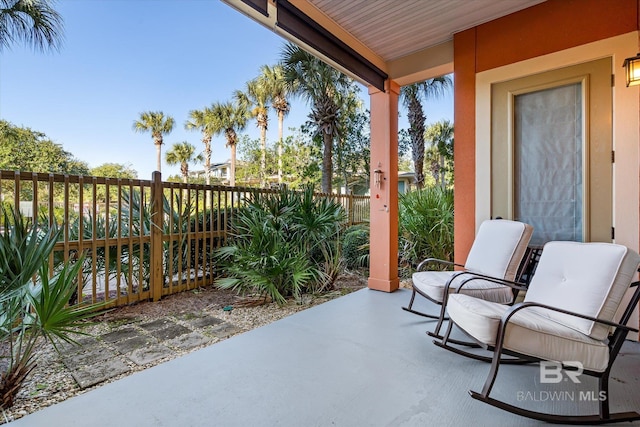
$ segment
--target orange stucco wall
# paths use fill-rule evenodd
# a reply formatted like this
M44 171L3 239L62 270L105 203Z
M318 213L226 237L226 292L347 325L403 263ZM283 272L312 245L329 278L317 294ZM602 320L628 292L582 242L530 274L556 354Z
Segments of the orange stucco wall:
M475 158L476 154L475 133L476 127L475 116L476 73L607 38L635 31L639 28L639 0L548 0L543 3L454 35L454 50L455 102L454 115L456 136L455 151L455 262L464 263L475 234Z
M398 174L397 170L398 158L398 99L400 87L392 81L387 81L384 92L369 86L371 119L371 183L370 192L371 196L370 209L370 273L368 281L368 288L391 293L399 288L398 266ZM374 177L376 171L380 172L380 181L376 184Z
M633 31L638 28L638 0L549 0L538 5L476 27L477 59L477 72L483 71L530 58L554 52Z
M455 140L454 149L455 167L454 228L455 232L454 247L455 260L462 265L473 242L475 234L475 94L475 30L469 30L454 36L454 78L455 84L454 105Z

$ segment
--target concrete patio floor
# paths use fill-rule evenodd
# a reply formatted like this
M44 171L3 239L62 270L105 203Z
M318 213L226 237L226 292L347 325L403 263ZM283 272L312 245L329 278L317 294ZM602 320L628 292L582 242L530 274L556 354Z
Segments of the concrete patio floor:
M400 309L409 300L410 292L404 289L388 294L364 289L299 313L114 382L12 422L10 426L92 426L173 426L350 426L532 426L540 423L507 413L471 399L467 393L469 389L480 390L489 369L488 364L461 357L435 346L424 332L434 324ZM555 384L546 391L575 391L575 400L568 392L555 399L541 393L538 365L502 367L495 387L496 397L534 409L568 413L572 411L597 411L597 402L576 401L580 391L596 390L596 380L585 376L581 384ZM640 410L640 343L628 341L614 366L610 383L612 410ZM434 312L436 307L421 301L416 308ZM623 425L640 426L639 422Z

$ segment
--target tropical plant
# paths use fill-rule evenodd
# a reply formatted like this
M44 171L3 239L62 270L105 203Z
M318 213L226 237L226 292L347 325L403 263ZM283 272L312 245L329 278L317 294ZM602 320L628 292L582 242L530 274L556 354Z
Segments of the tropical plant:
M224 103L214 103L211 107L211 113L214 117L213 135L224 133L226 141L226 146L231 150L229 186L235 186L236 172L236 152L238 140L237 133L245 129L247 123L248 115L246 108L243 105L228 102Z
M409 85L401 87L400 97L405 107L408 109L409 133L411 144L412 156L414 164L416 186L421 189L424 185L424 174L423 169L425 150L425 122L426 118L423 109L422 100L428 100L444 94L454 84L449 74Z
M432 162L428 165L434 178L436 184L444 189L447 185L446 174L452 175L453 151L454 138L453 135L453 126L449 120L443 120L429 126L425 132L425 139L436 155Z
M195 155L195 146L185 141L174 144L171 149L166 152L166 162L170 165L180 164L181 175L184 183L188 183L189 163L196 162L201 162L203 159L201 154Z
M202 141L205 147L203 153L204 163L205 181L206 185L210 185L211 159L212 150L211 149L211 143L213 135L217 132L217 125L215 121L215 116L211 108L207 107L201 110L193 110L189 112L190 119L185 124L185 128L188 130L200 130L202 135Z
M345 267L349 269L354 269L362 267L368 267L369 263L369 233L369 224L358 224L347 229L344 234L342 249L343 256Z
M284 71L281 65L276 65L272 67L264 64L261 68L261 73L258 79L261 85L265 86L269 92L272 103L272 108L277 112L278 120L278 183L283 183L283 139L284 117L289 113L290 107L288 100L289 94L289 88L284 77Z
M311 186L302 193L281 189L278 193L254 194L246 207L240 209L232 222L232 243L220 249L214 254L225 276L215 281L216 285L224 289L233 289L241 293L255 293L282 304L289 295L299 299L304 292L318 292L332 286L340 259L339 238L346 217L342 206L328 199L315 197Z
M245 91L235 90L234 97L239 107L248 111L252 117L256 119L257 126L260 131L260 138L262 154L260 164L260 183L262 187L266 187L267 183L266 168L266 133L268 129L268 120L269 104L272 94L269 86L269 82L264 79L257 78L246 83Z
M341 103L342 107L339 122L340 133L335 144L336 171L342 182L346 194L356 186L368 186L370 169L370 159L369 112L362 109L362 102L358 96L359 88L353 83L349 90L343 94Z
M332 190L333 156L333 144L339 133L340 95L349 85L350 79L324 62L293 44L287 43L281 53L281 61L287 83L292 94L299 96L311 105L310 119L315 125L317 134L321 135L323 148L322 179L322 191L329 194Z
M140 113L140 119L133 122L133 130L136 132L150 132L156 148L156 157L157 163L156 170L161 173L161 165L162 161L161 153L161 149L163 142L163 136L172 132L174 125L174 119L169 116L165 116L162 111L152 112L154 111L147 111Z
M424 187L426 188L399 195L399 249L401 266L408 272L422 260L426 258L435 258L453 261L453 191L449 189L443 189L439 187Z
M82 261L50 265L49 263L55 244L63 230L55 226L41 228L37 222L32 223L17 212L2 209L2 219L3 231L0 235L0 356L4 361L0 378L0 408L4 409L13 405L14 398L37 362L36 347L42 338L48 339L56 349L60 341L74 343L72 335L79 333L84 320L93 315L99 305L83 305L70 307L68 303L77 287L77 279L82 266Z
M52 8L53 1L47 0L0 0L0 51L18 42L23 42L37 50L45 51L51 49L58 49L62 41L63 35L63 20L59 13Z

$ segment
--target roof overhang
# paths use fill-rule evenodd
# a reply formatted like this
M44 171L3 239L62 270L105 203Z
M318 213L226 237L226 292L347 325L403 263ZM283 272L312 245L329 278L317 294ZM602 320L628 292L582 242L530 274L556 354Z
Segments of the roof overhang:
M544 1L539 0L419 0L385 1L349 0L221 0L234 8L364 84L383 90L385 79L392 79L401 86L453 72L453 34Z

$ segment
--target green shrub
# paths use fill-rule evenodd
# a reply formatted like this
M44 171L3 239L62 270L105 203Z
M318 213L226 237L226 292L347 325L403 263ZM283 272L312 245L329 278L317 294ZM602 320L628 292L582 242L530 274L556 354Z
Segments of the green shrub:
M3 231L0 235L0 358L3 362L0 374L0 409L11 407L15 397L37 362L39 339L46 338L56 346L58 340L73 342L72 336L83 323L101 305L87 305L69 306L68 301L77 288L77 279L82 267L82 260L49 265L49 258L62 230L56 226L44 228L26 219L18 212L2 208L0 219ZM50 278L50 268L54 272Z
M345 212L341 205L324 198L315 198L311 187L300 193L284 189L276 193L254 194L248 204L237 212L232 222L231 233L233 237L228 245L216 251L214 255L225 277L216 280L216 286L226 289L234 289L240 293L255 293L266 296L279 303L284 303L289 295L297 299L305 292L319 292L331 286L340 268L340 233L345 220Z
M343 240L343 246L342 250L345 267L349 269L354 269L362 267L368 267L369 263L369 230L368 226L362 225L357 225L349 228L345 233Z
M453 239L454 235L453 224L453 191L449 189L442 189L438 187L430 187L400 195L399 204L399 252L401 269L410 271L422 260L429 257L453 261Z

